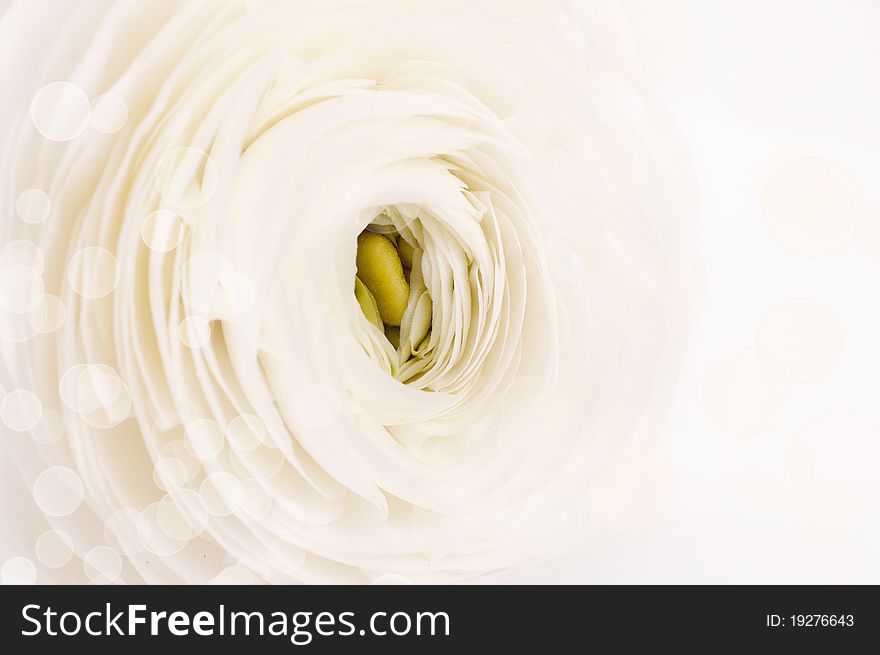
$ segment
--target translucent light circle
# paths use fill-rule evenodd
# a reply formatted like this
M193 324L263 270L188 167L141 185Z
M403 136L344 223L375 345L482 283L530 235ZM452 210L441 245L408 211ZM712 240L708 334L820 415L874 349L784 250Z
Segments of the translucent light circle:
M239 451L252 451L261 445L268 445L269 443L265 426L261 420L256 415L244 413L237 416L230 422L226 433L228 441L233 449Z
M89 425L104 429L117 425L129 415L131 404L131 398L128 388L113 368L104 364L81 364L71 367L62 375L59 386L59 393L64 404L78 413Z
M183 539L176 539L168 535L162 528L158 519L159 502L150 505L139 515L137 523L137 532L144 549L159 556L166 557L181 551L190 541Z
M858 182L845 166L828 158L813 155L796 157L780 165L767 176L762 198L765 222L771 234L781 246L798 255L810 257L828 255L841 249L852 240L855 223L863 204L862 192Z
M756 342L757 351L767 371L784 381L792 383L808 383L816 381L830 372L839 358L842 345L841 329L835 318L827 308L817 302L806 299L789 299L772 308L762 319L758 326Z
M62 438L64 434L64 430L63 421L60 413L54 410L43 408L39 423L31 429L31 433L35 441L41 444L48 445L58 443Z
M32 310L23 315L26 323L35 336L40 333L43 333L46 327L49 326L49 306L45 299L46 295L43 295ZM8 315L9 313L4 311L3 314Z
M73 289L82 296L89 299L99 299L111 293L117 286L119 279L119 265L114 255L104 248L98 247L88 247L80 250L72 257L68 265L67 272L68 281Z
M213 459L221 453L225 445L224 434L217 423L209 419L198 419L186 424L186 434L189 445L196 457L203 461Z
M47 317L46 313L40 311L40 307L45 307L40 304L35 311L27 314L19 314L10 312L0 309L0 339L14 343L18 343L25 342L37 336L42 328Z
M18 556L6 560L0 570L0 582L5 585L31 585L36 583L37 575L36 568L31 560L25 557Z
M700 399L703 410L721 427L738 433L749 434L772 426L781 414L789 392L789 386L766 372L754 348L742 348L718 358L709 368L703 380Z
M96 131L106 134L112 134L122 129L128 120L128 106L122 98L112 93L107 93L95 98L91 105L90 123Z
M860 249L870 256L880 258L880 202L873 201L866 204L859 216L857 224L856 235L856 241Z
M4 270L11 267L19 265L27 266L34 270L37 274L41 274L44 267L45 258L41 249L32 242L24 240L17 240L8 243L0 251L0 269Z
M31 267L24 265L16 265L0 270L0 309L11 313L26 314L35 309L42 299L44 288L41 276Z
M36 479L33 486L33 493L36 504L46 514L53 516L67 516L76 510L82 502L84 492L82 482L77 474L69 468L61 466L56 466L45 470Z
M161 209L148 214L144 219L141 226L141 237L144 242L152 251L162 253L171 251L178 246L182 238L184 229L183 222L177 214L168 210Z
M122 570L122 560L118 552L114 549L107 546L98 546L88 551L84 558L83 565L85 573L92 583L97 584L110 584L117 581Z
M44 294L40 299L36 306L23 317L35 336L40 333L44 334L48 334L62 326L53 326L49 321L58 321L58 306L51 301L48 296ZM64 317L62 314L61 320L63 323ZM64 312L64 305L60 307ZM3 313L8 315L8 311ZM49 315L51 310L52 316Z
M313 383L304 386L297 394L294 403L294 410L299 421L305 426L316 429L324 429L329 427L337 421L341 414L341 402L339 396L333 388L323 383Z
M82 364L78 364L67 369L61 377L59 383L59 395L66 406L75 411L80 411L79 398L80 378L89 365Z
M192 349L197 349L202 347L209 343L211 336L211 323L206 319L200 316L190 316L181 321L178 327L178 335L181 342L186 346Z
M183 487L188 480L187 470L185 464L178 459L171 457L161 457L156 462L153 473L153 480L157 487L165 491L171 491Z
M200 206L209 200L216 191L219 179L216 165L208 154L197 148L189 146L174 149L165 154L160 161L156 170L156 186L162 198L171 205L181 208L192 208Z
M199 495L206 510L213 516L227 516L237 511L242 506L244 491L243 486L237 477L227 472L218 472L210 475L201 483L199 490Z
M176 504L166 496L159 504L157 508L157 523L159 527L165 534L174 539L181 541L185 541L190 539L197 535L191 523Z
M157 470L159 467L159 462L167 460L175 462L174 465L169 464L169 472L176 473L182 476L179 480L181 486L196 476L201 468L201 463L194 453L187 441L179 439L168 443L161 448L159 460L157 462Z
M32 328L40 333L47 334L57 331L63 324L66 317L66 309L61 299L54 295L50 294L43 294L36 308L27 314L27 319Z
M51 209L51 201L48 195L40 189L32 188L26 190L19 194L16 204L16 209L19 216L25 223L36 224L43 222L49 216Z
M73 542L71 537L65 532L59 530L51 529L41 534L36 541L35 550L38 560L45 566L52 568L59 568L65 566L71 559L73 555Z
M85 130L89 122L90 106L88 97L81 88L72 83L59 81L48 84L38 91L31 104L31 118L36 129L45 137L53 141L67 141L76 137Z
M6 426L15 431L21 432L30 431L40 423L43 413L42 404L37 396L31 391L19 389L11 392L0 400L0 418Z
M81 372L77 382L77 406L80 412L88 412L112 404L119 396L122 390L122 381L113 369L107 365L99 364L97 365L87 365Z
M178 541L188 541L196 537L203 532L210 518L208 512L201 503L199 494L189 489L180 489L163 497L159 502L156 509L156 517L159 528L168 536Z

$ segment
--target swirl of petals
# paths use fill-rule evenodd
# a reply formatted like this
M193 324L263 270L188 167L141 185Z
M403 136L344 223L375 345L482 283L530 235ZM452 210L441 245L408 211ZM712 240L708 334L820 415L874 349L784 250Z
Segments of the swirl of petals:
M41 292L57 295L67 314L56 331L2 345L13 388L31 389L45 410L62 415L65 438L55 447L18 440L11 446L25 478L63 464L83 482L83 504L52 527L76 537L75 520L105 526L85 563L84 581L165 582L293 582L450 581L517 564L557 544L562 512L631 432L619 409L651 421L665 392L687 312L687 199L683 199L679 145L661 110L642 88L623 12L603 26L584 21L575 2L505 3L495 0L304 2L186 0L173 3L115 2L104 14L86 5L64 8L93 31L89 39L63 32L58 38L81 51L82 66L53 59L55 76L81 87L90 98L117 97L128 115L103 132L88 131L62 143L23 129L1 163L12 204L23 188L42 189L52 200L52 228L19 220L4 226L4 242L34 244L16 253L41 253ZM430 329L417 343L413 302L401 322L399 349L366 318L353 293L358 235L366 229L404 239L414 250L409 294L429 294ZM80 294L68 277L98 291ZM113 52L113 67L97 66L107 52Z

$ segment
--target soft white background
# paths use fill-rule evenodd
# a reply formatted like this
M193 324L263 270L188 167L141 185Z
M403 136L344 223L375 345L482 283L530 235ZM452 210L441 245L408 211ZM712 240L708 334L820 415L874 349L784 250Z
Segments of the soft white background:
M575 550L485 578L489 581L538 582L880 582L880 500L874 487L853 473L880 467L880 430L878 426L880 386L880 312L876 287L880 276L880 259L864 253L855 241L833 255L808 259L785 250L768 232L762 215L761 170L769 156L787 146L803 147L845 165L858 180L866 200L880 200L880 89L876 71L880 58L880 4L873 0L707 0L690 2L633 0L627 2L648 61L654 91L671 109L689 146L696 176L698 247L702 262L697 315L672 414L671 432L647 467L642 461L627 469L595 501L587 516L593 523L588 542ZM700 401L706 371L720 357L743 346L753 346L759 321L776 304L794 297L810 298L828 308L841 328L842 350L832 370L815 383L793 385L780 414L755 435L743 436L719 426L706 415ZM802 435L817 419L821 422L808 441ZM19 64L3 61L4 78Z
M768 233L762 213L761 170L768 157L785 147L801 147L842 163L857 177L866 200L880 201L880 87L876 71L880 60L880 3L870 0L741 0L737 2L693 0L689 2L629 2L644 18L645 43L656 49L655 91L673 111L690 149L696 175L698 240L703 269L697 320L674 411L663 498L647 511L637 501L655 501L652 488L604 516L608 530L572 555L536 563L490 579L529 582L880 583L880 486L867 484L856 475L880 469L880 258L868 256L855 242L829 257L805 258L786 251ZM715 359L741 346L754 346L759 320L776 304L793 297L813 299L831 310L842 331L842 351L832 371L814 384L794 385L778 419L766 430L747 438L725 430L708 419L699 402L705 374ZM802 434L818 421L816 428L805 456ZM813 484L802 485L804 465L815 471Z

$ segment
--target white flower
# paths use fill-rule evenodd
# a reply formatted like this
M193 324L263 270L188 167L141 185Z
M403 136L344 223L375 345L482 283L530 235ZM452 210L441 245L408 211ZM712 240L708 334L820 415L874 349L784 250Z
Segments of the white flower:
M55 6L59 27L3 149L2 190L5 206L19 208L2 222L3 419L11 434L4 438L37 508L16 521L16 534L44 540L38 579L146 582L367 581L389 573L429 582L463 579L547 552L581 529L581 499L609 462L640 450L632 424L653 419L677 351L687 270L686 207L680 200L678 147L661 113L639 87L637 62L626 49L627 23L610 2L318 1L314 2L126 2ZM415 248L399 348L362 311L353 291L359 234L368 226ZM3 29L40 31L23 2L9 10ZM58 549L76 553L62 576L52 577Z

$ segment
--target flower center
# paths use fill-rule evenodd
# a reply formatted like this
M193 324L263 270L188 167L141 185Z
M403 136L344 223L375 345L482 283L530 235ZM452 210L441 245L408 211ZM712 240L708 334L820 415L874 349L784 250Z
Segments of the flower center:
M382 225L380 233L368 228L358 236L356 261L357 271L354 284L354 293L364 315L384 336L398 355L398 366L403 367L409 360L425 357L432 349L430 342L432 322L433 304L430 295L422 281L420 269L413 273L414 267L420 267L422 251L418 244L410 243L398 232Z

